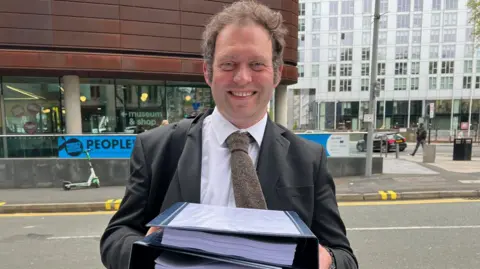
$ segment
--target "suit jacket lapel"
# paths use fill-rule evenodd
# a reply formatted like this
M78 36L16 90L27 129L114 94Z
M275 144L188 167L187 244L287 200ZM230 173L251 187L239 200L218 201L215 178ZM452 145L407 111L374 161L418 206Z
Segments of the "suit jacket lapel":
M285 165L285 157L288 151L290 142L281 135L285 131L279 127L269 119L268 119L262 144L260 148L259 158L257 168L260 182L268 207L271 208L274 204L274 200L276 196L276 184L281 174L281 170Z
M207 116L211 114L212 110L200 116L194 120L190 129L187 134L184 149L178 163L177 173L178 177L181 197L182 201L194 203L200 203L201 166L202 156L202 129L203 121Z

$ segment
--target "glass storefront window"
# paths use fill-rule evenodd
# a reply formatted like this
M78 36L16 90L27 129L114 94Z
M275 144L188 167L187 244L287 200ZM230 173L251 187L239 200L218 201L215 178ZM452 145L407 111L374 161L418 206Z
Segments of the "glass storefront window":
M61 133L62 129L61 121L63 122L60 101L61 97L59 79L55 77L51 78L43 77L39 78L31 77L2 77L2 90L3 90L6 131L7 134L38 134Z
M166 87L166 97L167 109L166 111L169 122L177 122L186 117L193 117L209 109L214 107L214 101L210 89L206 83L199 83L195 84L191 83L173 82L167 82Z

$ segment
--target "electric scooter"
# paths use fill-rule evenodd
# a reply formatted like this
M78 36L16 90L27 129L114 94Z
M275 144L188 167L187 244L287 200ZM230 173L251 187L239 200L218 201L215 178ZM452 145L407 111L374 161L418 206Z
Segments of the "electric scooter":
M99 188L100 186L100 181L98 177L96 175L94 169L92 165L90 156L89 151L90 153L91 149L84 150L89 164L90 171L90 175L87 181L83 182L73 183L69 181L63 181L63 189L67 191L72 189L73 188Z

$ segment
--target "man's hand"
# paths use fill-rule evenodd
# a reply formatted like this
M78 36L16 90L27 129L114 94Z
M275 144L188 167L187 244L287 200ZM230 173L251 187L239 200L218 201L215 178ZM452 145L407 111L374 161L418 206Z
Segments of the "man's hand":
M332 262L332 258L329 253L323 246L319 245L319 269L329 269L333 261Z
M150 227L148 231L147 232L146 236L150 235L150 234L155 232L161 229L160 227Z

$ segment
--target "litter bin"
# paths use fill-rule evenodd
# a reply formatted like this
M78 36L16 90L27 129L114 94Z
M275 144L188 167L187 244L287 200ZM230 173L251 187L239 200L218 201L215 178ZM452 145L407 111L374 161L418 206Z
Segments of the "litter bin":
M472 149L472 142L473 142L472 138L462 138L458 139L454 139L453 152L453 160L466 160L471 161Z

